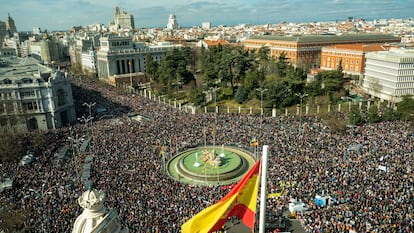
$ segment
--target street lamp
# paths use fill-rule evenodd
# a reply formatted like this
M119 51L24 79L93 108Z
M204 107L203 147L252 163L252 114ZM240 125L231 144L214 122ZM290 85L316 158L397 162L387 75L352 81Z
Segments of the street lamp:
M295 95L299 97L300 99L300 112L299 110L300 117L300 121L299 125L301 132L302 130L302 106L303 98L308 96L309 95L305 93L301 94L303 93L296 93Z
M261 101L260 103L261 107L260 105L261 111L261 117L263 114L263 96L264 92L268 91L268 89L264 88L257 88L256 90L260 92L261 94Z
M83 107L84 106L88 107L89 111L89 115L91 118L92 114L92 109L91 111L92 107L94 107L96 104L96 102L92 102L86 103L87 102L83 103Z

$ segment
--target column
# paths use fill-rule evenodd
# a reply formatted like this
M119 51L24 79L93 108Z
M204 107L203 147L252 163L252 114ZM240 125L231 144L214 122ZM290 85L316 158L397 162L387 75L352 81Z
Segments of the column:
M305 113L307 116L309 113L309 106L310 105L306 104Z
M320 112L320 105L317 105L317 114L321 113Z
M331 106L332 105L328 104L328 114L331 110Z
M285 116L288 116L288 110L289 109L285 108Z
M272 117L276 117L276 109L274 107L272 110Z
M239 106L238 109L238 113L241 114L241 106Z
M341 112L341 104L338 104L338 112Z

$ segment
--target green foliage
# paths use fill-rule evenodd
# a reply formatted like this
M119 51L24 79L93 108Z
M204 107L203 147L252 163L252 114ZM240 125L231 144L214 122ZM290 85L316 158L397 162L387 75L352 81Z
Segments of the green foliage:
M386 108L383 112L382 116L382 120L385 121L394 121L400 119L401 115L401 114L395 111L393 110L395 109L390 108Z
M151 64L149 68L151 69L146 72L153 72L154 76L155 76L156 80L164 85L173 85L177 88L182 84L187 84L194 80L194 75L187 69L187 65L192 62L193 62L192 58L193 58L191 49L180 49L175 48L171 52L167 53L165 57L163 58L159 67L158 68L157 72L155 72L156 64ZM170 90L166 91L170 93ZM147 66L148 69L148 63Z
M365 123L365 121L363 113L359 110L358 106L354 105L353 105L349 114L349 118L350 122L348 122L352 125L361 125Z
M377 107L373 106L368 110L367 117L367 122L370 123L377 123L381 121L381 119L379 115L378 116L378 111Z
M187 98L188 98L190 102L194 103L196 105L202 105L205 101L205 95L202 90L201 88L195 88L197 89L192 89L188 94Z
M256 88L260 87L259 86L259 82L263 79L262 78L261 74L257 71L250 71L246 73L246 74L243 85L244 89L244 93L248 95L250 92L254 92Z
M341 74L340 76L337 71L323 71L319 73L316 78L319 80L320 80L323 91L326 94L330 92L334 92L339 91L342 87L343 82Z
M245 94L243 86L239 86L235 94L234 100L239 104L242 104L247 98L246 94Z
M400 101L397 105L397 112L401 115L401 119L407 120L411 120L413 118L414 110L414 101L413 96L409 95L405 95L402 97L402 101Z
M146 56L146 71L147 77L148 75L151 80L157 80L158 78L158 73L159 65L157 61L152 59L152 57L150 53L149 52Z

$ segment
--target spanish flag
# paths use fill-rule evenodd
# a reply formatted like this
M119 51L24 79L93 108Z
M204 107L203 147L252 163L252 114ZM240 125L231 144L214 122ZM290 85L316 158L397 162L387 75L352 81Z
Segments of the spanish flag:
M228 218L234 216L239 218L249 228L253 229L254 225L259 182L260 161L259 159L256 163L231 191L219 201L203 210L183 224L181 228L181 233L206 233L220 230L226 222Z

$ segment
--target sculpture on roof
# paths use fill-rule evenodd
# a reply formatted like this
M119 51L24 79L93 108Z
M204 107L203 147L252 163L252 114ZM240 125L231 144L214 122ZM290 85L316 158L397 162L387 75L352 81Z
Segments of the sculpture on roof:
M117 213L112 209L107 209L103 204L105 200L106 195L102 190L91 189L84 192L78 199L78 203L84 210L80 216L76 220L73 228L72 233L127 233L129 232L128 228L123 227L120 222L118 218Z

